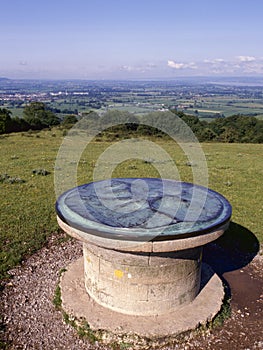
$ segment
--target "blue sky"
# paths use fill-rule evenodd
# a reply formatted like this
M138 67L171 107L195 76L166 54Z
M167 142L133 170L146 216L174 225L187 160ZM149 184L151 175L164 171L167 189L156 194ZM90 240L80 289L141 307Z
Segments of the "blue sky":
M263 0L257 0L109 0L1 0L0 40L0 77L18 78L113 79L139 79L172 78L183 76L205 76L209 75L224 76L263 75Z

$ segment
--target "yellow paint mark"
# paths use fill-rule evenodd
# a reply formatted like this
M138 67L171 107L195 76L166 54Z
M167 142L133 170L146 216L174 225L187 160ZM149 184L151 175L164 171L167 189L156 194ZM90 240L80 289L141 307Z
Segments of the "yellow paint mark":
M124 274L123 271L119 270L115 270L114 273L115 277L120 278L122 278Z
M89 263L91 263L91 261L89 257L87 255L86 257L86 261Z

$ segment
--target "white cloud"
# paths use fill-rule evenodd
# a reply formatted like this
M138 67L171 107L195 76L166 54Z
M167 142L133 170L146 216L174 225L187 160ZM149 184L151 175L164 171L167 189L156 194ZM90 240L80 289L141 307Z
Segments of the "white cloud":
M142 63L131 65L123 65L119 67L118 66L118 70L122 71L131 72L140 72L145 73L146 71L150 71L154 70L159 67L158 66L156 63L148 62L144 62Z
M214 59L207 59L203 60L203 66L201 62L198 67L203 68L204 72L215 74L220 74L224 75L229 74L239 75L248 74L262 74L263 64L263 59L256 57L246 55L248 56L236 56L231 59L216 58Z
M257 59L253 56L237 56L238 60L241 62L251 62L256 60Z
M135 66L127 65L123 65L118 69L121 71L133 73L133 72L137 72L144 73L146 69L144 68L146 67L140 66Z
M134 71L134 67L126 65L124 65L120 67L120 70L123 71Z
M180 69L184 68L184 64L182 63L176 63L175 61L169 60L168 59L167 65L168 63L168 67L176 69Z
M123 65L112 67L114 74L130 77L161 77L176 74L176 76L191 75L202 75L207 76L212 75L225 76L229 75L238 76L246 75L263 74L263 57L250 56L233 56L232 58L216 57L207 58L196 62L190 61L182 61L170 59L165 61L143 61L131 63L126 61Z
M168 60L167 64L168 66L169 67L175 69L186 69L188 68L193 69L197 69L197 67L195 63L194 62L186 63L182 63L176 62L172 60Z
M220 58L216 58L214 59L206 59L205 58L204 63L214 64L223 63L226 61L224 59Z

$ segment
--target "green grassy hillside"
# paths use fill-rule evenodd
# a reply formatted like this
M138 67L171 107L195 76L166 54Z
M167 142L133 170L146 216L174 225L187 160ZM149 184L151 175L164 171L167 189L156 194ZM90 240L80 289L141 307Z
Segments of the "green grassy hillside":
M0 189L1 193L0 210L0 241L0 262L1 278L5 275L6 271L20 262L22 258L40 248L45 241L47 236L59 230L54 209L55 200L54 185L54 164L59 147L63 139L62 130L57 129L52 131L42 131L38 133L11 134L0 138ZM221 193L228 198L233 207L233 221L253 232L262 244L263 238L263 204L262 200L263 186L263 164L262 160L263 150L263 144L241 144L207 143L201 145L206 156L209 172L209 187ZM159 176L154 163L148 159L141 160L128 160L116 166L113 173L113 177L154 177ZM79 184L84 182L91 181L96 160L111 143L99 141L94 141L83 154L78 166L78 174ZM192 167L187 163L187 159L178 146L169 141L152 140L168 152L175 161L181 180L192 181ZM108 159L109 164L114 160Z

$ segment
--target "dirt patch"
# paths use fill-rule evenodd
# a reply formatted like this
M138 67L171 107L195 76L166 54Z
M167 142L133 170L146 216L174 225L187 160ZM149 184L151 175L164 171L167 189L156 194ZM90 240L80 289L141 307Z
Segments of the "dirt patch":
M225 321L222 327L213 329L213 330L198 336L193 340L194 346L189 345L189 349L202 349L225 350L241 350L263 349L263 284L262 276L263 268L263 256L258 256L251 264L241 269L231 272L226 272L223 276L228 284L231 292L231 317Z

